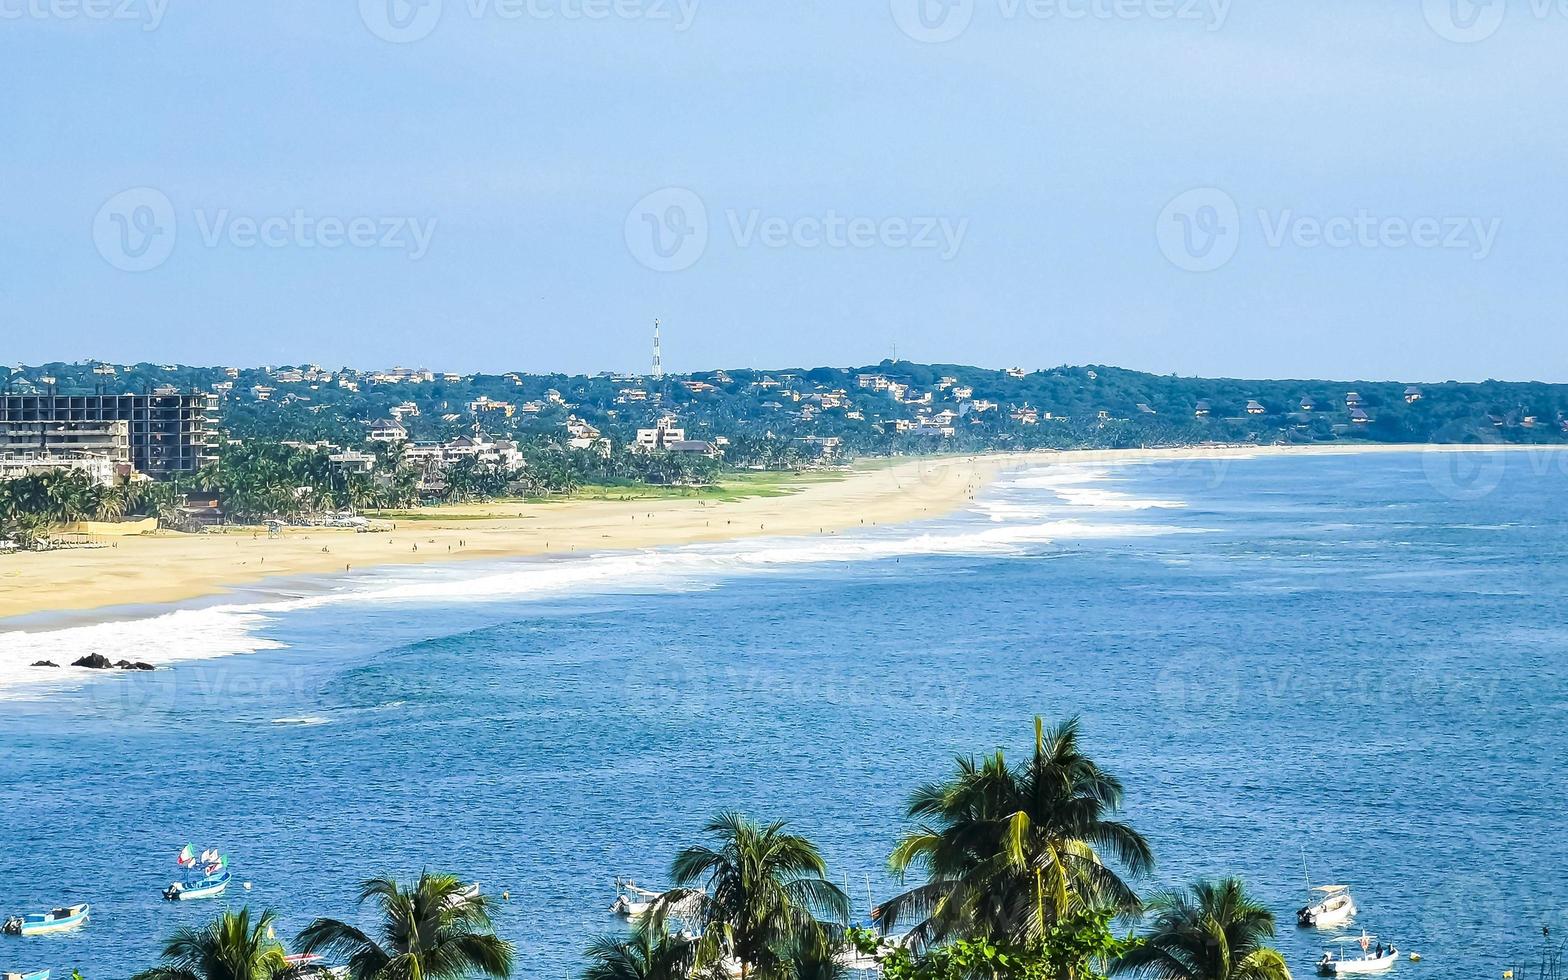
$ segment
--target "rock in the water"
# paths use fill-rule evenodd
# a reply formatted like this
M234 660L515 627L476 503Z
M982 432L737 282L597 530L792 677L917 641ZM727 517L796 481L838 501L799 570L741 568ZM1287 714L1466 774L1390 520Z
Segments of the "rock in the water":
M115 665L106 657L100 654L95 653L83 657L73 663L72 666L77 667L82 667L94 669L108 669Z
M146 671L151 671L155 669L154 666L145 662L131 662L127 661L116 665L125 670Z
M57 668L59 664L45 660L33 662L32 667L42 667Z

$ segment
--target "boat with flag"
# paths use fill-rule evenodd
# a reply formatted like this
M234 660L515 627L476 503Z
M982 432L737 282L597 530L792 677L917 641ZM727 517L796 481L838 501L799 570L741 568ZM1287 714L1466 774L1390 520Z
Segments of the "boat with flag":
M174 882L162 893L167 901L184 901L213 898L223 894L231 880L227 859L215 849L205 850L198 856L188 843L177 856L176 864L187 872L182 880Z
M10 918L0 927L0 931L11 935L28 936L42 935L68 931L79 928L86 924L91 907L85 903L58 908L45 913L27 914Z

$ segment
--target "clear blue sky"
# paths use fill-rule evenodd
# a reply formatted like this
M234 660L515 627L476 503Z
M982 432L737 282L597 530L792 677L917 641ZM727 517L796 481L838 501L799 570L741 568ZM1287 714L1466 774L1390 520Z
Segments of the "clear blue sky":
M1568 14L1539 0L1035 0L809 0L420 0L207 0L0 0L0 362L80 359L589 371L645 368L651 318L664 317L668 369L866 363L888 356L1000 366L1100 362L1162 372L1259 377L1568 379Z

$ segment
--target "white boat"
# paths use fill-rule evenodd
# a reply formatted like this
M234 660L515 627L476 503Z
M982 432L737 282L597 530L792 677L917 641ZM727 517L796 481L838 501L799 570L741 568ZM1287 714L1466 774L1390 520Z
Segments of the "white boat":
M296 976L304 978L327 978L327 980L341 980L348 977L348 967L327 965L321 955L312 953L285 955L284 960Z
M1322 896L1297 911L1298 926L1323 928L1343 925L1353 917L1357 910L1347 885L1325 885L1311 888L1308 897Z
M1383 973L1391 969L1400 954L1394 945L1374 944L1376 937L1363 932L1357 943L1360 949L1360 955L1348 955L1343 945L1338 956L1331 950L1326 950L1316 964L1319 973L1328 976Z
M85 925L88 919L90 907L87 903L54 909L49 912L16 916L6 921L0 931L14 935L27 936L43 935L73 930Z
M195 878L173 883L162 893L166 901L188 901L215 898L223 894L231 880L231 873L223 869Z
M622 917L635 918L645 913L662 894L638 887L633 881L617 879L618 896L611 907L611 912Z

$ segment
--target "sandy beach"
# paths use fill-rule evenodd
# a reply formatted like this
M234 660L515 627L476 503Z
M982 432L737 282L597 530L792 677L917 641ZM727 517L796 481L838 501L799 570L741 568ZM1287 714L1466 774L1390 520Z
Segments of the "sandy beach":
M113 546L0 556L0 618L180 601L219 594L273 577L333 574L385 566L658 547L768 535L831 534L858 527L934 518L959 509L999 474L1010 469L1053 463L1071 464L1242 457L1279 454L1334 454L1420 451L1424 446L1227 447L1052 452L870 461L840 474L809 473L786 483L787 494L727 500L672 499L503 502L433 508L384 532L366 533L320 528L289 528L277 540L247 527L196 535L167 532L114 539Z

